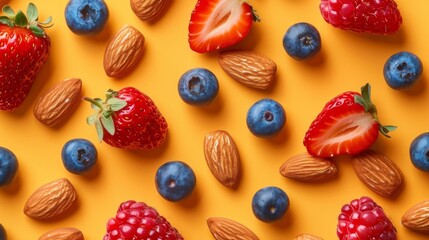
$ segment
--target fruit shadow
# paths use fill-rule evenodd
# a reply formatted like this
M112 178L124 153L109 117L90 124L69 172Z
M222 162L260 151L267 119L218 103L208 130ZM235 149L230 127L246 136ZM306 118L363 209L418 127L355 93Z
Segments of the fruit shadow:
M0 190L5 193L8 194L13 195L17 193L20 189L22 185L21 173L20 172L18 168L18 171L16 175L12 181L7 185L0 187Z
M407 98L415 96L416 97L419 95L423 94L426 90L427 86L427 79L426 75L423 75L419 81L417 82L412 86L406 89L401 90L397 90L395 91L400 91L404 94L405 94Z
M376 42L383 44L389 43L390 44L403 44L406 40L406 35L407 35L403 27L395 34L388 35L378 34L374 34L362 32L346 31L338 29L335 30L337 30L342 34L347 35L347 37L354 38L352 39L358 38L371 41Z
M184 208L193 208L200 202L201 198L201 192L197 184L194 190L190 195L179 201L176 203L178 204Z

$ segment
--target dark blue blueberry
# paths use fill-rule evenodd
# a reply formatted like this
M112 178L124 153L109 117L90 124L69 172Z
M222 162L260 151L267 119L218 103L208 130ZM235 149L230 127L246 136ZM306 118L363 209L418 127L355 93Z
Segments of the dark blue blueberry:
M175 202L181 200L190 194L194 190L196 183L196 178L194 173L190 166L183 162L179 161L172 161L166 163L159 167L156 173L155 181L157 190L161 196L167 200Z
M0 240L5 240L7 239L7 235L6 231L2 225L1 223L0 225Z
M4 186L8 184L13 180L17 173L19 165L16 157L12 151L3 147L0 147L0 186Z
M321 38L319 33L317 29L312 25L308 23L304 22L300 22L293 25L289 27L283 38L283 46L288 55L295 59L300 60L306 59L318 53L321 49Z
M417 168L423 171L429 171L429 132L425 133L423 133L416 137L412 142L409 149L410 153L410 157L413 165Z
M104 0L69 0L66 6L65 11L65 17L67 25L72 32L76 34L81 35L95 34L99 32L103 29L107 22L109 14L108 8Z
M219 90L219 86L217 78L214 73L207 69L203 68L194 68L187 71L180 77L178 85L178 91L180 96L183 101L189 104L194 105L200 105L210 103L217 95Z
M77 138L78 139L73 139L69 141L63 146L61 155L64 166L69 172L76 174L81 174L89 170L96 164L98 155L94 144L89 141L85 139Z
M262 137L267 137L272 136L280 132L285 124L286 120L286 114L284 109L281 104L274 100L267 98L260 100L253 104L248 111L246 119L248 128L255 136Z
M403 89L408 88L415 84L421 78L423 71L423 66L421 60L415 54L408 52L399 52L391 56L386 62L383 69L384 77L386 82L391 88L396 89Z
M282 189L273 186L269 186L261 189L256 192L252 200L252 206L253 214L260 220L264 222L272 222L280 219L286 213L288 209L290 204L289 199L286 193Z

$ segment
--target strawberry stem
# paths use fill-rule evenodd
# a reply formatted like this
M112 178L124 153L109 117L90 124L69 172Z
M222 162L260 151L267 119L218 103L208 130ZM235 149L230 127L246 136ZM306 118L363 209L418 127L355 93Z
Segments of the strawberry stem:
M364 107L365 112L367 112L371 114L375 120L379 125L379 129L380 133L386 137L390 138L391 137L387 134L392 131L393 131L398 127L391 125L382 125L378 118L376 106L371 102L370 96L371 90L371 86L367 82L361 89L361 95L355 95L354 97L354 101Z

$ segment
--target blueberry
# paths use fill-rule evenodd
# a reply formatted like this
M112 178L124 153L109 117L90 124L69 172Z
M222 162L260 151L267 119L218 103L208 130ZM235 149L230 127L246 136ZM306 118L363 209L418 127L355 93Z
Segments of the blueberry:
M84 35L95 34L99 32L103 29L107 22L109 14L108 8L104 0L69 0L66 6L65 11L65 17L67 25L72 32L79 35Z
M7 239L7 235L6 231L2 225L1 223L0 225L0 240L5 240Z
M15 177L17 173L19 165L16 157L12 151L3 147L0 147L0 186L4 186L9 184Z
M423 70L423 66L421 61L419 57L414 54L410 52L402 51L404 52L399 52L389 57L384 66L383 72L386 83L393 89L405 89L410 87L416 83L421 78Z
M421 134L414 139L411 144L409 150L412 163L415 167L423 171L429 171L429 132L426 132Z
M183 162L179 161L172 161L166 163L159 167L156 173L155 181L157 190L162 197L169 201L175 202L183 199L187 196L194 190L196 183L196 178L194 173L190 166Z
M297 60L303 60L308 58L318 53L321 49L321 38L319 33L317 29L312 25L308 23L304 22L299 22L289 27L285 34L283 38L283 46L288 55Z
M64 144L61 154L63 163L65 168L70 172L76 174L81 174L88 171L96 164L98 155L95 146L89 141L85 139L78 138L70 140Z
M265 98L258 101L251 106L247 113L247 120L246 118L248 128L255 136L262 137L267 137L275 135L281 131L286 121L286 114L284 109L281 104L274 100L267 98Z
M189 104L194 105L201 105L209 103L218 95L219 87L218 80L214 73L207 69L203 68L194 68L187 71L180 77L178 85L178 91L180 96L183 101Z
M269 186L261 189L257 191L253 197L252 202L252 206L253 214L260 220L264 222L272 222L280 219L286 213L288 209L290 204L289 199L286 193L281 189L277 187L273 186Z

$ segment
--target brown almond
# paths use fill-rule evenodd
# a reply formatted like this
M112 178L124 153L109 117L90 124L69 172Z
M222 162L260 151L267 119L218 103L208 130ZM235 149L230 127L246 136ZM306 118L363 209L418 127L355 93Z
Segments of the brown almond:
M415 205L408 209L402 217L401 220L402 225L414 231L425 233L429 233L429 200L426 200Z
M148 22L152 22L158 19L162 14L164 9L169 1L170 0L130 0L131 9L136 15L138 17L142 20Z
M225 186L231 188L235 188L238 184L240 173L240 158L239 154L238 149L233 139L229 133L225 131L220 130L216 130L207 134L204 140L204 152L206 161L208 166L210 170L217 180Z
M280 174L285 177L301 181L308 182L318 182L327 180L337 175L338 170L336 165L334 161L330 159L316 157L311 155L307 153L301 153L290 158L283 163L280 168Z
M242 224L232 220L226 218L216 217L211 217L207 219L207 224L210 231L216 240L260 240L252 231Z
M376 193L384 197L391 198L397 195L402 187L404 179L402 171L399 168L393 161L386 156L373 150L368 150L360 154L351 157L353 167L356 174L361 181L369 188Z
M41 240L84 240L84 237L82 233L79 229L73 228L58 228L45 233L38 239Z
M317 236L309 234L298 234L300 235L295 236L293 240L323 240L323 239Z
M73 210L77 203L78 196L73 186L69 180L65 178L63 178L47 183L40 187L30 196L25 204L24 209L24 213L29 217L34 219L47 221L52 220L59 218L65 217L67 215Z
M264 90L270 88L274 81L277 69L277 66L275 62L266 56L260 53L254 51L248 50L227 50L219 53L218 57L218 61L220 65L227 74L232 78L248 87Z
M74 111L80 101L81 94L82 88L82 83L81 79L77 78L71 78L57 83L50 88L46 91L37 99L33 109L33 114L35 118L45 125L51 127L55 127L62 123L70 117Z
M145 38L142 33L132 26L125 24L119 31L108 44L104 54L104 58L103 63L106 74L110 77L120 78L125 76L134 70L137 65L141 60L143 56L143 49L145 41Z

